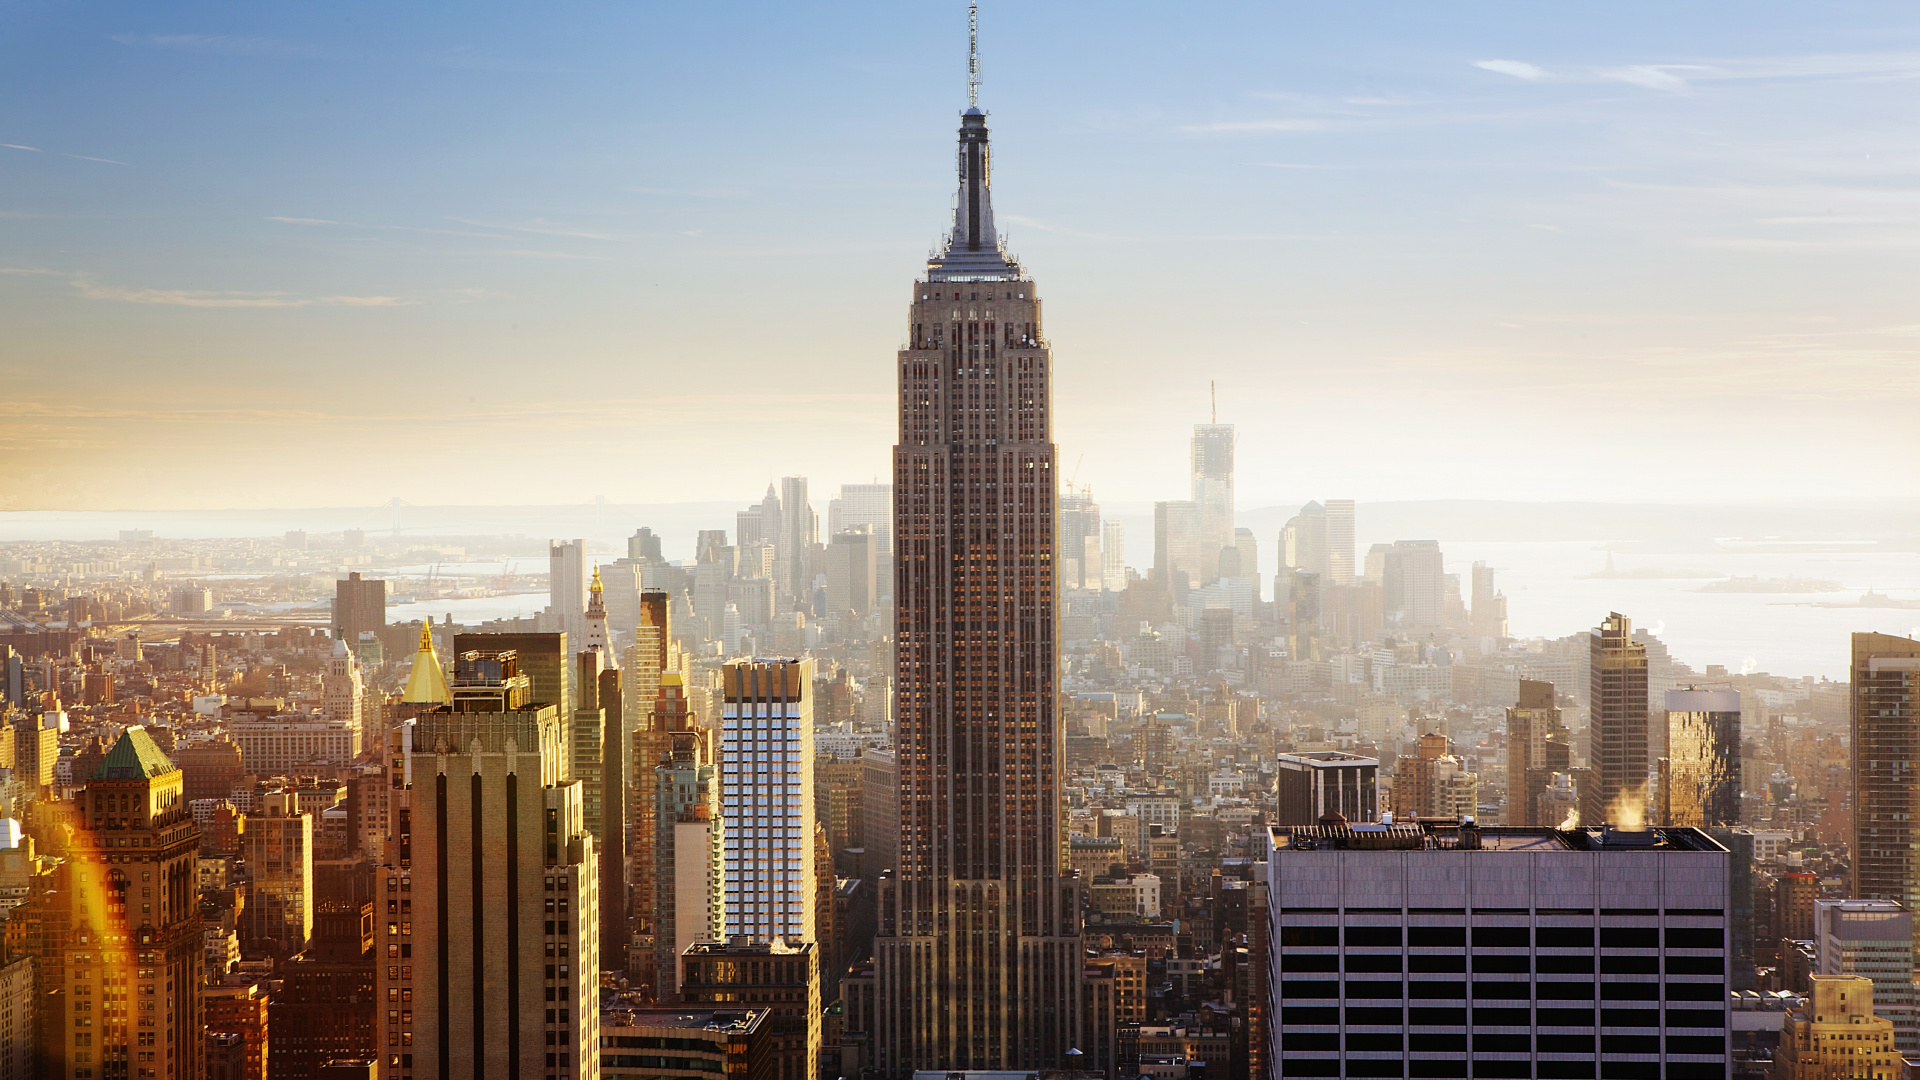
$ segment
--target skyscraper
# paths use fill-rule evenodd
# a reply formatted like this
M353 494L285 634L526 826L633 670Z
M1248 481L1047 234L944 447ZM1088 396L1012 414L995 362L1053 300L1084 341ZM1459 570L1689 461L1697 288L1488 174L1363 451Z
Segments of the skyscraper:
M313 871L314 815L302 812L297 791L284 790L267 793L246 816L241 849L250 873L241 935L249 949L262 949L282 958L299 953L307 946L314 920L315 900Z
M655 803L650 780L666 749L666 725L659 721L665 675L682 671L683 658L672 634L669 594L652 590L642 593L641 617L623 674L623 717L621 755L626 761L616 788L612 768L608 769L607 813L614 813L614 798L619 797L628 821L625 878L632 890L624 895L603 900L622 905L630 921L634 944L643 951L628 967L633 972L652 971L652 870L655 847ZM685 704L684 686L676 682L668 702Z
M364 579L359 572L350 572L347 578L337 581L333 610L333 634L336 640L346 642L350 648L356 647L363 632L379 632L386 623L386 584L384 580Z
M778 937L799 941L812 937L814 897L812 714L812 660L738 660L724 666L721 730L721 803L726 835L727 935L763 941Z
M707 731L681 731L668 734L668 758L654 770L657 829L652 902L654 907L655 941L654 955L656 998L667 1002L678 1001L680 956L693 942L725 940L724 827L716 769Z
M579 641L583 635L588 582L584 540L576 539L569 542L550 541L550 606L551 630L568 634L572 640Z
M410 896L412 917L389 920L387 961L407 969L414 995L411 1010L382 1009L382 1048L400 1045L387 1036L411 1031L411 1053L391 1076L526 1076L584 1078L598 1076L598 919L594 840L584 829L581 786L568 775L571 753L561 712L551 703L533 701L533 680L517 671L514 651L484 652L475 649L459 655L451 706L420 715L416 725L416 781L422 789L416 804Z
M1194 584L1208 584L1217 577L1221 549L1234 546L1234 466L1235 430L1232 424L1209 423L1194 426L1190 446L1190 497L1199 512L1202 580Z
M1203 530L1200 507L1191 500L1155 502L1154 507L1154 575L1163 586L1173 589L1176 597L1183 596L1186 590L1204 585Z
M1494 570L1481 561L1472 564L1471 581L1470 631L1473 637L1498 644L1508 636L1506 597L1496 589Z
M1327 571L1330 583L1338 585L1352 584L1355 579L1355 502L1351 499L1327 499L1324 504L1326 532Z
M1920 818L1920 786L1916 786L1912 763L1920 754L1920 656L1920 641L1878 633L1855 633L1851 640L1851 742L1855 841L1852 850L1854 898L1892 900L1913 912L1920 903L1920 864L1916 863L1915 821Z
M1086 488L1069 488L1059 496L1057 512L1059 574L1062 587L1073 589L1084 588L1099 589L1101 572L1100 547L1101 510Z
M1741 694L1736 690L1684 690L1667 690L1664 695L1667 753L1660 763L1660 823L1706 828L1739 826L1740 822L1741 762Z
M778 558L777 579L784 598L804 604L810 601L813 579L810 568L813 545L818 542L818 519L808 500L808 482L806 477L789 476L781 478L779 503L780 515L776 545Z
M1279 539L1279 558L1282 566L1325 575L1328 569L1326 516L1324 508L1319 502L1308 502L1284 526Z
M1565 773L1571 768L1571 744L1557 704L1553 683L1521 679L1517 704L1507 709L1507 754L1506 801L1500 823L1509 826L1561 825L1563 818L1541 821L1540 799L1551 783L1554 773Z
M1628 815L1637 820L1643 815L1648 793L1648 667L1645 644L1633 641L1630 619L1613 612L1590 636L1589 757L1595 776L1592 801L1582 807L1582 824L1596 825Z
M47 899L68 908L43 922L41 985L55 992L40 994L42 1053L37 1076L84 1080L91 1078L148 1076L165 1080L195 1080L201 1073L203 1038L201 987L204 955L196 869L199 834L183 795L183 777L141 727L126 728L75 800L76 825L64 885Z
M1113 518L1102 522L1101 552L1102 556L1101 585L1104 590L1110 592L1119 592L1127 588L1127 579L1125 559L1125 528L1123 523Z
M872 526L877 543L879 555L883 561L891 554L892 526L892 484L871 483L867 484L842 484L838 495L829 501L828 518L830 535L863 525Z
M826 549L826 565L828 610L822 616L848 613L863 619L873 608L877 588L875 539L870 526L857 526L835 533Z
M1442 625L1445 612L1446 579L1443 554L1436 540L1408 541L1395 541L1386 554L1383 569L1383 586L1385 613L1388 619L1410 629L1431 629Z
M813 1012L777 1008L774 1022L782 1080L812 1080L817 1074L820 943L814 941L816 905L812 691L813 660L761 659L728 663L723 670L720 779L724 835L726 945L696 946L685 954L685 983L710 984L716 980L701 976L695 955L735 955L747 963L753 956L789 955L796 946L805 960L794 967L779 966L801 982L795 993ZM721 1001L709 991L682 986L687 1001Z
M913 289L907 347L899 352L899 440L894 452L896 680L900 847L893 873L878 882L876 1066L890 1077L921 1069L966 1070L1064 1067L1079 1017L1080 936L1078 884L1062 874L1056 725L1055 558L1056 453L1050 431L1051 365L1035 284L1000 248L992 222L987 115L974 104L963 113L958 138L959 194L952 233Z

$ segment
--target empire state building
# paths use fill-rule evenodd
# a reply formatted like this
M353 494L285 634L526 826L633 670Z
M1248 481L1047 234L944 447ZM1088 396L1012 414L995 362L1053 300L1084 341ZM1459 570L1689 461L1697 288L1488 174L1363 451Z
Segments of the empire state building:
M1000 247L992 221L988 117L976 105L963 112L958 135L959 195L951 235L912 290L907 347L898 353L899 427L893 461L896 624L896 738L901 824L898 865L880 879L876 974L876 1057L882 1074L901 1077L914 1070L1028 1070L1065 1067L1080 1006L1080 884L1061 868L1055 585L1056 450L1050 431L1051 364L1034 283Z

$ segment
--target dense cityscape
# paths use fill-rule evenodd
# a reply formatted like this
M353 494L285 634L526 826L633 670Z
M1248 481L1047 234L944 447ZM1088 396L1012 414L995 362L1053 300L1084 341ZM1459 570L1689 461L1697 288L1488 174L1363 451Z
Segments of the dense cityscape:
M1246 522L1236 409L1193 417L1182 490L1153 503L1150 535L1103 510L1055 445L1054 400L1080 372L1056 372L1036 274L1011 253L994 219L989 128L975 60L958 129L953 219L912 286L892 379L897 425L888 477L822 486L785 474L686 538L649 520L616 523L624 548L596 539L402 528L399 500L353 529L190 539L136 526L109 540L0 540L0 1077L76 1080L671 1080L1266 1080L1271 1077L1906 1078L1920 1060L1916 935L1920 640L1862 629L1847 640L1847 679L1690 664L1627 610L1598 609L1558 638L1512 634L1502 569L1417 536L1361 543L1365 504L1331 490L1260 534ZM1837 593L1835 583L1730 577L1700 592ZM471 614L493 599L520 600L524 615Z

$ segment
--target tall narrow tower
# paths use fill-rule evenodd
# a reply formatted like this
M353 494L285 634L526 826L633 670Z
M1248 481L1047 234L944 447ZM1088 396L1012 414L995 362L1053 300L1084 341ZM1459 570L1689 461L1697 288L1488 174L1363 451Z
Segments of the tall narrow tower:
M1643 816L1648 794L1648 663L1645 644L1633 641L1631 621L1615 611L1590 635L1589 754L1598 783L1582 812L1583 823L1615 822L1622 814L1636 819Z
M889 1077L919 1071L1064 1068L1079 1005L1080 936L1078 882L1060 866L1054 554L1057 481L1050 427L1050 365L1035 286L997 242L990 200L987 115L975 105L962 113L958 151L959 196L951 235L913 290L907 347L898 353L900 427L894 455L894 548L900 837L897 864L879 881L876 1064Z

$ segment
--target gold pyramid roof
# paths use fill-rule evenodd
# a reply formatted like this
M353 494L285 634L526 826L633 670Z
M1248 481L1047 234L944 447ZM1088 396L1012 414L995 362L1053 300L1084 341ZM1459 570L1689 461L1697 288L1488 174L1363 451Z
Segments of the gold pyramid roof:
M408 703L446 704L452 702L445 676L432 644L430 622L423 622L420 643L401 700Z

